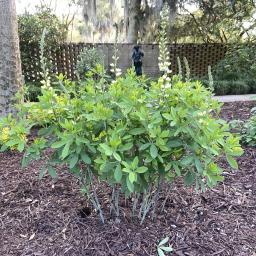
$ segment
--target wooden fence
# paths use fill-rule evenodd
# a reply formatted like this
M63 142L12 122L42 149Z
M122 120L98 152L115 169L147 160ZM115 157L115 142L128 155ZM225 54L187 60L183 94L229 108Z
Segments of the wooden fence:
M179 56L182 62L183 70L184 68L183 58L186 57L190 67L191 75L196 76L201 76L207 74L208 65L214 66L219 61L224 58L226 51L226 46L222 44L176 44L172 45L169 45L169 50L172 64L171 68L174 74L178 72L177 57ZM91 47L93 46L104 55L104 64L106 69L109 70L113 54L113 44L85 44L82 43L78 44L70 44L60 45L55 48L55 50L49 50L46 55L52 64L52 72L57 74L61 73L65 74L68 78L75 79L75 68L79 53L86 47ZM29 45L23 46L21 42L22 62L23 73L26 82L32 82L41 80L40 69L40 54L39 47L35 45L27 46ZM142 48L145 54L143 61L143 67L144 73L151 77L155 77L159 76L158 60L159 48L157 44L143 44ZM131 55L133 44L118 44L119 54L118 66L124 72L132 66ZM25 53L23 49L27 49Z

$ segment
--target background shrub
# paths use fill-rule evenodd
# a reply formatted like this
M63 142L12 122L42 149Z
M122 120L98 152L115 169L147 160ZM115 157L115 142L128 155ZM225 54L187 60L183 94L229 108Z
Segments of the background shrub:
M38 98L41 94L41 83L39 82L35 82L31 83L27 83L24 85L25 93L25 99L32 102L37 102L38 100Z
M32 66L34 72L40 77L42 71L39 59L34 56L34 50L38 53L40 42L44 28L47 28L47 37L45 38L44 47L46 52L52 50L56 50L59 44L64 43L66 39L67 33L67 28L49 8L44 7L38 8L34 14L26 13L18 16L18 24L20 44L22 66L23 70L23 74L25 79L25 83L29 82L28 90L31 91L31 98L36 91L36 87L41 84L36 81L33 86L31 85L32 81L26 81L26 77L31 77L30 71ZM47 63L50 69L52 69L51 60L52 59L48 58ZM51 54L48 55L51 56Z
M256 54L255 56L256 46L254 45L231 45L228 50L224 59L219 62L213 69L213 81L214 93L217 95L240 94L256 93ZM204 77L202 81L204 86L209 87L209 78Z
M232 81L224 80L214 80L213 82L213 86L215 95L235 95L251 93L253 92L251 88L252 88L247 80L242 81L242 80L235 81L231 80ZM203 85L207 87L209 87L209 81L207 80L202 80ZM255 83L251 82L252 85L255 85L253 84Z
M85 48L79 55L78 60L76 66L76 72L79 78L82 79L88 71L92 71L91 70L96 68L97 65L101 65L104 66L104 56L102 52L94 48Z

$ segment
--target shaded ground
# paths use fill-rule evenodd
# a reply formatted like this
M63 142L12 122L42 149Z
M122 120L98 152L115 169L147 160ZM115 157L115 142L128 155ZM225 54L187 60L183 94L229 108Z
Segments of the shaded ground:
M249 256L256 255L256 150L252 148L245 148L245 155L239 158L240 171L236 172L225 172L226 179L224 183L203 194L197 194L190 188L184 188L180 182L175 183L164 212L153 223L148 219L144 225L140 226L136 221L132 221L124 204L121 206L125 213L122 224L115 224L108 220L107 224L103 226L99 221L96 213L89 210L82 217L78 210L87 205L79 190L76 180L67 174L60 174L59 179L55 182L48 178L38 181L39 162L24 170L20 168L21 155L14 153L0 153L0 256L26 256L30 255L39 256L80 256L84 255L93 256L107 255L111 256L139 256L156 255L156 243L168 235L174 250L174 255L208 256L220 255ZM242 103L224 104L222 115L225 119L236 118L248 119L249 111L254 104L246 102ZM101 199L103 203L109 199L102 194ZM225 163L221 163L225 168Z

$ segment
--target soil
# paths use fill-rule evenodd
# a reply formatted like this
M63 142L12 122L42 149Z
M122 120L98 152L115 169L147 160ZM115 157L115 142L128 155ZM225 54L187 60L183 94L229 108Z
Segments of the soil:
M141 256L156 255L156 244L165 237L170 237L169 241L174 250L171 255L210 256L218 255L251 256L256 255L256 148L244 147L245 152L243 156L238 159L239 171L232 171L223 160L220 164L225 168L225 181L213 189L200 194L195 192L193 188L184 187L180 181L175 182L164 211L159 214L155 222L148 218L142 226L136 220L132 220L124 203L122 207L124 214L120 223L113 222L109 218L105 225L101 224L96 213L92 211L85 198L81 195L76 179L64 171L59 171L59 178L55 181L47 177L40 181L38 179L38 174L43 162L35 162L29 168L21 169L20 162L22 155L14 152L0 153L0 256L80 256L84 255L93 256ZM255 102L225 103L221 114L226 120L235 119L247 119L250 114L250 108L254 106ZM100 198L105 208L108 198L99 189Z

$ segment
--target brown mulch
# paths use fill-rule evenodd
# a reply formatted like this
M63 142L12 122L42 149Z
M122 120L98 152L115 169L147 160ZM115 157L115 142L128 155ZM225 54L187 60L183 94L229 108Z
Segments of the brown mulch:
M249 101L247 102L240 102L224 103L221 114L222 118L226 120L247 120L250 116L250 110L254 107L256 106L256 102L254 101Z
M251 256L256 255L256 149L247 147L243 156L238 159L240 170L235 172L226 167L225 181L213 189L202 194L198 194L191 188L185 188L179 181L174 184L164 212L159 215L156 222L151 222L148 218L142 226L136 221L132 221L123 204L123 209L126 214L122 219L121 223L115 223L108 219L105 225L101 224L95 212L89 210L81 216L81 209L88 204L80 193L76 179L66 173L60 173L58 180L54 181L48 177L39 182L38 173L42 162L37 162L22 171L20 167L21 154L11 152L0 154L0 256L80 256L84 255L95 256L122 256L139 256L156 255L156 244L168 235L174 251L171 255L211 256L218 255ZM226 119L248 119L250 108L255 105L251 102L228 103L223 106L222 116ZM102 193L101 200L106 200ZM225 168L225 162L221 163Z

